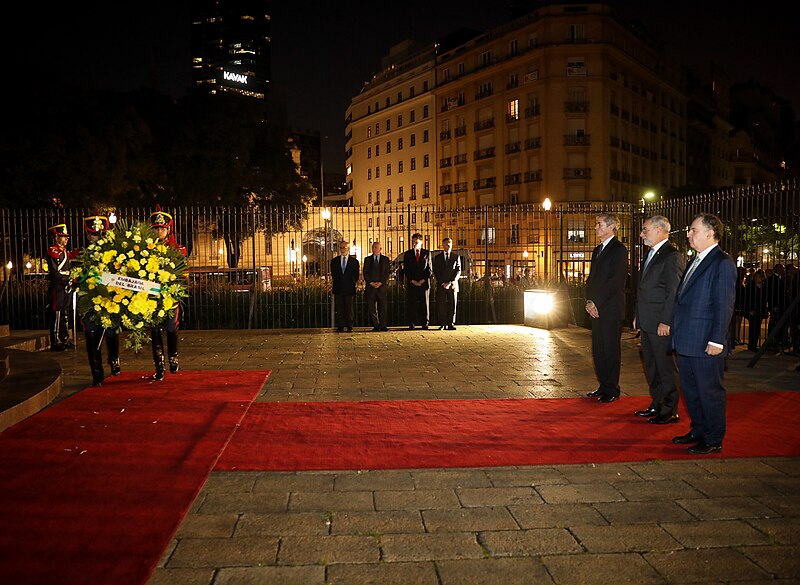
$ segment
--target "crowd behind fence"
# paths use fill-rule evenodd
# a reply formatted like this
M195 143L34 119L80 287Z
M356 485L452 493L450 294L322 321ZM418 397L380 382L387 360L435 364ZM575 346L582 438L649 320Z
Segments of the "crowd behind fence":
M740 324L731 335L742 340L750 329L762 329L762 340L780 312L776 298L784 296L783 312L797 294L798 236L800 229L800 197L796 181L684 197L680 199L638 203L606 202L555 203L550 209L537 204L448 210L432 206L390 206L311 208L238 207L179 207L166 210L174 216L177 240L188 248L190 272L183 327L193 329L242 328L314 328L331 326L330 263L341 241L350 243L351 253L361 261L377 240L394 264L389 286L390 326L405 325L405 291L396 274L404 251L410 247L412 234L421 233L424 247L439 252L443 238L452 237L454 251L463 257L457 320L462 324L523 323L522 291L526 288L557 288L570 299L571 322L586 326L583 308L583 284L589 270L592 249L598 244L593 229L597 213L615 212L622 222L619 236L630 252L629 309L630 314L643 251L639 234L644 218L657 213L671 220L674 245L689 254L685 232L697 212L717 213L727 226L721 246L735 258L741 272L742 293L736 309ZM46 329L47 281L45 256L48 245L48 227L66 222L71 235L70 248L85 246L81 220L95 211L84 209L38 210L0 209L3 267L0 295L0 321L16 329ZM152 208L118 208L113 211L118 222L148 221ZM370 325L362 293L356 297L356 326ZM760 323L749 315L761 297L769 299ZM797 345L796 320L787 328L786 343ZM778 286L773 277L779 264L788 272ZM757 294L746 292L762 279L757 270L764 270L764 281ZM435 315L435 300L431 294L431 315Z

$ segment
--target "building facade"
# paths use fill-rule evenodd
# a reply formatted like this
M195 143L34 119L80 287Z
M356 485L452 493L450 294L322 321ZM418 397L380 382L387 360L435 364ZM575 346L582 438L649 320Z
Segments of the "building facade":
M662 193L686 184L686 77L680 68L669 63L645 34L624 24L607 4L561 5L542 8L453 47L437 44L404 60L397 59L364 85L362 92L352 100L346 119L348 185L354 205L416 204L434 201L444 209L504 204L537 203L548 197L554 201L638 201L647 190Z
M192 3L192 79L195 90L210 94L231 93L266 102L271 72L271 2L267 0L199 0Z

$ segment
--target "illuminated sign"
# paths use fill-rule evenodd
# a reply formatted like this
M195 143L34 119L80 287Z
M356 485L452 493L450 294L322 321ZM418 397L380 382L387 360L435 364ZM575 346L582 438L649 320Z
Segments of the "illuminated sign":
M223 79L227 81L234 81L239 83L246 84L248 80L246 75L239 74L226 71L223 71Z
M583 252L570 252L569 254L569 258L572 259L584 259L585 257L585 253Z

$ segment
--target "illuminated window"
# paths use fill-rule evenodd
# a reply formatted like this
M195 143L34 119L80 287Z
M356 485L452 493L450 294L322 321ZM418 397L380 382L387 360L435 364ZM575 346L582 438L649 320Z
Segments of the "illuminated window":
M519 99L508 100L507 107L507 115L508 119L519 120Z

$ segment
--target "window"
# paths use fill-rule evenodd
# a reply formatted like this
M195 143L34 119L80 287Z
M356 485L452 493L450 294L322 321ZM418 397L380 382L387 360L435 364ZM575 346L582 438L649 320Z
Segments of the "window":
M399 114L397 117L397 128L402 127L403 123L403 118L402 114Z
M428 81L424 81L423 84L423 92L424 92L428 91L429 87L429 83Z
M372 202L372 192L369 192L368 195L368 204L371 204Z
M373 218L370 217L368 220L368 227L371 228L373 227Z
M390 97L387 96L385 101L385 105L387 108L389 107L391 103L390 101Z
M404 223L404 217L401 213L399 216L398 214L398 221L399 225L403 225ZM402 242L402 238L401 237L401 242ZM401 244L402 247L402 243Z
M413 123L415 122L415 110L411 110L410 115L410 122Z
M376 179L380 177L380 167L375 166L375 177Z
M380 131L380 127L379 123L376 123L375 126L375 133L376 137L378 135Z
M409 93L410 97L414 97L415 95L415 90L414 86L411 86L410 89Z
M509 243L516 244L520 242L520 229L519 224L511 224L511 231L510 236Z
M393 216L389 215L387 217L387 227L391 227L392 225L392 217ZM388 195L387 198L388 200Z
M479 243L482 244L486 243L493 244L495 243L495 228L482 228L479 239Z
M429 198L430 196L430 185L428 181L424 182L423 191L423 197L425 198Z
M375 205L380 205L380 191L376 191L375 198Z
M411 215L411 222L412 224L416 224L416 212L413 212Z
M392 240L391 238L387 238L387 243L388 253L391 258L392 252Z
M390 119L387 119L386 122L386 130L387 132L390 131Z
M509 75L509 79L508 86L510 88L514 88L518 87L519 84L518 79L518 75L517 73L513 73Z
M412 171L416 169L416 161L415 157L412 157L410 163L410 168Z
M387 189L386 204L391 203L391 189ZM391 219L389 219L388 224L389 225L391 225Z
M371 158L372 154L372 150L371 147L368 147L367 152L367 157L368 159Z
M389 176L391 175L391 163L388 163L387 166L386 175Z
M423 108L423 118L426 119L429 117L429 107L428 105L424 105Z
M485 52L480 54L479 61L480 67L486 67L492 64L493 59L491 50Z
M402 91L399 91L397 95L397 101L398 103L402 101Z
M465 64L464 62L460 62L457 67L458 69L458 75L459 77L464 75L465 73Z
M446 82L450 80L450 70L449 68L445 68L443 72L443 81Z
M568 59L567 64L566 76L584 76L587 74L585 64L585 59L582 57L574 57Z
M398 189L398 202L402 202L404 199L404 188L405 187L401 186ZM400 222L402 225L402 220Z
M425 143L429 142L429 130L424 130L423 133L423 142Z
M410 199L412 200L416 200L416 184L412 184L411 187L411 194Z
M517 54L518 50L517 45L517 40L515 39L509 42L509 55L513 56Z
M367 128L367 136L369 139L372 135L372 128L373 127L369 126Z
M403 148L403 138L401 137L399 138L398 139L398 150L402 150Z
M519 120L519 99L508 100L507 107L507 119L512 120Z
M368 180L371 180L372 178L372 172L371 168L369 169L368 170Z
M403 162L401 159L398 163L398 173L403 173Z
M380 154L380 149L379 145L376 145L375 148L375 155L377 158Z
M424 168L428 168L429 166L429 154L425 154L423 158L423 166Z
M391 153L391 141L387 141L386 146L386 152L387 154Z
M416 143L415 134L411 134L410 140L410 144L412 147L415 146Z

